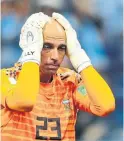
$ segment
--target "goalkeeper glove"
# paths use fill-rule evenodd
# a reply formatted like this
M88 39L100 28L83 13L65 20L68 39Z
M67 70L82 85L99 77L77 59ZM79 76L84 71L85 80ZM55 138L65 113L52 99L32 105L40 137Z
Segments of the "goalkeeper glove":
M20 40L19 44L23 51L21 56L18 62L21 62L22 64L26 62L35 62L39 64L40 64L40 61L41 51L43 47L43 39L42 30L45 24L49 21L49 17L41 12L40 13L32 14L28 19L22 28L20 36Z
M91 63L91 62L89 58L83 49L82 49L80 44L77 38L77 36L76 31L75 31L67 20L68 19L66 19L61 15L57 13L53 13L52 16L52 17L60 23L64 28L66 33L67 43L67 55L70 59L71 62L73 66L79 74L83 69L84 69L92 64Z

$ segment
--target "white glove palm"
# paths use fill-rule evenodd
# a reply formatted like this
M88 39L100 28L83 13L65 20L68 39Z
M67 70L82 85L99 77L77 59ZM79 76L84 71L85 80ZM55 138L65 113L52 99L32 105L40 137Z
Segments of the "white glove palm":
M83 49L82 49L80 44L77 38L77 35L75 31L67 20L68 19L66 19L61 15L57 13L53 13L52 16L52 17L60 23L64 28L66 33L67 41L67 54L70 59L71 62L74 67L79 74L84 68L85 68L91 65L91 62L89 58Z
M42 30L44 26L49 20L50 18L46 15L44 15L44 14L40 12L41 13L32 14L28 19L22 28L20 36L20 40L19 44L23 51L21 56L19 60L19 62L23 63L26 62L35 62L39 64L40 64L40 59L41 53L40 55L43 45L43 39Z

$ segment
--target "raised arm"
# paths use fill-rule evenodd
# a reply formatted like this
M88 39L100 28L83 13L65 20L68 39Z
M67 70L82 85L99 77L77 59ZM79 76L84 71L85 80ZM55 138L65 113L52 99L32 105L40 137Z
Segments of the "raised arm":
M30 16L22 28L20 38L20 47L21 47L23 51L21 56L19 60L22 64L22 69L19 75L17 82L13 87L9 85L8 84L7 88L5 82L2 87L4 87L4 91L2 95L3 95L2 102L3 100L2 104L10 109L18 111L31 111L36 101L36 98L39 91L39 66L41 59L40 59L42 47L43 47L43 42L42 29L46 23L49 19L48 16L47 16L42 13L37 13Z
M110 88L103 78L100 75L92 66L90 66L81 71L81 76L83 79L83 83L79 85L81 85L85 87L86 89L86 95L82 93L77 90L75 99L77 103L79 109L85 110L99 116L104 116L114 111L115 107L115 100L112 92Z
M37 94L38 94L39 88L39 68L38 64L31 62L26 62L22 67L22 69L19 75L16 85L14 87L10 86L9 85L10 89L7 93L5 99L5 105L3 106L7 106L9 109L19 111L31 111L35 103ZM6 85L5 83L4 85Z
M85 87L87 91L87 94L85 95L81 94L78 90L78 87L75 97L75 102L76 102L78 107L77 108L90 112L99 116L103 116L111 112L115 109L115 100L112 92L107 84L97 71L94 69L89 58L83 49L82 49L80 44L77 38L77 35L75 31L71 26L69 22L61 15L57 13L53 13L53 18L57 20L64 28L66 33L67 41L67 55L69 58L76 71L81 74L81 79L82 77L83 82L81 85Z

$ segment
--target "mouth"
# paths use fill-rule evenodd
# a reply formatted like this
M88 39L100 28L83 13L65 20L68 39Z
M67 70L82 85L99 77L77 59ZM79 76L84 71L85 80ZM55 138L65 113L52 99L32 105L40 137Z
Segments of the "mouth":
M50 70L57 70L59 67L59 65L49 64L47 64L47 69Z

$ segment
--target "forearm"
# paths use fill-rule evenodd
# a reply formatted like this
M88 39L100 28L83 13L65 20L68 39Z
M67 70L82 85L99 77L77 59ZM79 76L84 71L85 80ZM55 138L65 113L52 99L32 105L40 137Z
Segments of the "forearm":
M6 99L7 106L11 109L19 111L30 111L33 107L34 103L35 104L37 93L38 95L39 87L39 67L36 63L30 62L26 62L28 63L24 63L24 66L23 64L22 69L19 75L19 77L15 88L12 92L11 95L9 95Z
M107 114L108 112L113 110L115 106L115 101L112 93L108 85L107 84L94 68L90 65L92 65L90 59L87 55L85 51L82 49L77 37L76 31L74 30L70 24L67 19L66 19L61 15L57 13L53 13L52 16L55 19L64 27L66 33L67 41L67 45L68 57L69 57L72 64L76 71L79 73L81 72L81 76L83 80L88 93L88 100L86 101L90 101L88 105L87 103L88 106L85 106L82 104L84 107L90 108L89 110L98 115L99 114L103 115L106 111ZM84 103L83 100L82 103ZM79 98L78 100L80 101ZM81 71L82 69L82 73Z
M84 81L84 84L88 93L89 98L91 102L90 103L90 108L93 113L98 114L104 115L114 110L115 108L115 100L112 92L108 85L96 70L91 66L88 67L81 72L81 76Z

